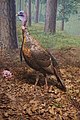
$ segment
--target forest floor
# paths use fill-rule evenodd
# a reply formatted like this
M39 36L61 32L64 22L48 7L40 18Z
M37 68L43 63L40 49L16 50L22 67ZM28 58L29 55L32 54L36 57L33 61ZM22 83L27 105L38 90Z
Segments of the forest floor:
M44 86L45 83L41 75L39 82L39 83L36 88L36 90L33 90L33 86L35 82L36 74L36 72L32 71L26 64L24 60L23 61L21 64L20 60L19 55L19 50L17 50L13 52L9 55L7 55L4 57L0 58L0 120L80 120L80 48L66 48L68 49L54 50L50 50L58 60L60 66L60 70L62 74L63 79L67 90L68 91L64 92L59 89L53 84L49 84L49 88L48 92L45 91ZM6 78L2 76L2 72L6 69L8 70L12 73L12 77L10 78Z

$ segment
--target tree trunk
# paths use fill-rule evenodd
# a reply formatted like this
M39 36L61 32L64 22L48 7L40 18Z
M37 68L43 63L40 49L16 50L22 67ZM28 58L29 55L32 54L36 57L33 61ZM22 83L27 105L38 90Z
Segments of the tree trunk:
M40 6L40 11L39 20L41 21L42 9L42 2Z
M35 19L35 23L38 23L39 17L39 0L36 0L35 5L36 3L36 10Z
M28 15L29 19L28 17L28 25L31 26L31 0L27 1L29 2L28 5L28 13L29 11Z
M62 23L61 30L64 31L64 19L62 19Z
M57 7L57 0L47 0L46 10L46 14L45 25L45 29L44 27L45 32L55 33L56 31L56 21Z
M65 4L65 0L62 0L62 21L61 30L64 31L64 16Z
M21 12L21 0L20 1L19 6L20 4L19 9Z
M15 0L0 0L0 12L1 10L0 14L1 12L0 17L0 42L1 46L0 44L2 50L7 52L8 51L12 50L10 49L18 48L17 40L16 33L16 20L15 13L16 15L15 6Z

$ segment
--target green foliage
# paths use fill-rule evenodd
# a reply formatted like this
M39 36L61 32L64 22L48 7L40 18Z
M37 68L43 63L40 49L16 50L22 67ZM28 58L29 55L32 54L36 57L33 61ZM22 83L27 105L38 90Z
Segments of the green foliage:
M30 1L33 3L31 4L35 4L35 0Z
M43 30L44 30L44 25L42 24L33 24L32 26L28 28L30 33L35 39L39 40L42 45L47 48L59 49L67 47L79 47L80 45L80 37L76 36L77 37L68 35L67 36L64 32L58 31L57 32L55 35L50 34L46 34ZM21 27L19 26L21 26L19 22L17 26L18 26L18 37L20 45L21 43L22 36L21 38L22 35L21 34Z
M70 17L71 14L77 14L79 12L77 11L78 3L76 0L58 0L58 15L57 18L58 20L61 20L64 19L65 21L68 21ZM63 15L63 14L65 14ZM63 13L64 12L64 13Z

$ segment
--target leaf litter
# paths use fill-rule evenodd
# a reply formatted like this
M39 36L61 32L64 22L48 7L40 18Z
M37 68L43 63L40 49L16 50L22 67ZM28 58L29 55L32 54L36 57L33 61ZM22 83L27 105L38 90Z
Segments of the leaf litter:
M6 54L3 58L3 55L0 59L0 120L80 120L80 58L79 53L80 55L80 48L68 48L70 49L54 50L50 50L58 60L60 66L60 70L62 74L63 79L65 83L67 90L68 91L64 92L59 89L54 85L51 83L49 86L49 90L47 93L44 89L44 84L45 84L43 76L40 76L40 79L38 84L35 90L33 90L34 85L36 76L36 72L28 67L26 64L24 60L23 61L21 64L20 60L19 55L19 50L14 51L9 54ZM8 70L13 75L9 79L5 77L2 76L2 71L4 70Z

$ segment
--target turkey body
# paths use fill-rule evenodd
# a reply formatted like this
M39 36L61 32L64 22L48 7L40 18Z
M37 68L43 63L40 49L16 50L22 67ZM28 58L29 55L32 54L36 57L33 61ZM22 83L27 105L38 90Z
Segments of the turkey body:
M54 68L51 56L46 49L43 48L38 42L39 41L37 41L30 36L31 35L26 35L26 33L24 33L24 38L22 46L22 51L24 58L26 62L29 66L37 71L38 71L45 75L48 74L54 74Z
M49 75L55 75L59 84L61 85L61 89L65 91L66 91L66 89L63 83L61 75L59 70L57 66L58 66L58 65L55 59L51 54L50 52L49 52L41 46L39 42L37 41L24 30L23 33L23 40L21 49L22 51L23 56L27 64L32 68L37 71L38 71L44 75L45 77L46 87L47 85L47 81L46 76ZM37 83L39 79L40 78L38 78L35 84L37 84Z

